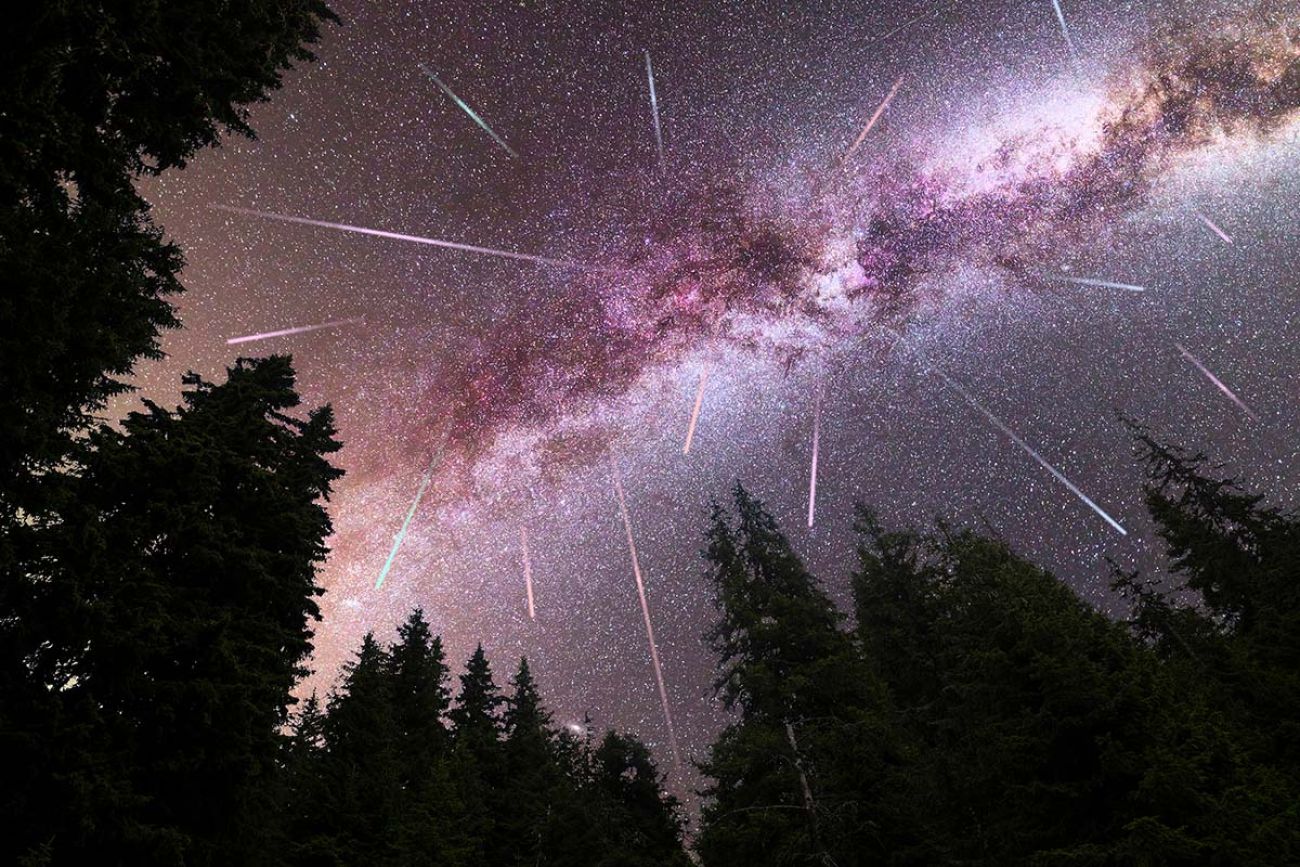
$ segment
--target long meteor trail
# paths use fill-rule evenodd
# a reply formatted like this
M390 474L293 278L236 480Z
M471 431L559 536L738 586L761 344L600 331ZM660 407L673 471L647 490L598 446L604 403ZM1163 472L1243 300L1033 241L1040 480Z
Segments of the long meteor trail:
M846 163L858 148L892 101L897 93L904 79L901 75L884 99L879 105L855 141L845 154L842 161Z
M824 395L824 383L819 376L814 408L813 427L810 468L810 476L808 506L808 526L811 530L814 525L819 455L820 425L822 406Z
M1202 212L1194 209L1193 213L1209 228L1225 242L1230 245L1234 244L1233 238Z
M552 258L425 237L392 232L265 211L216 204L209 206L213 209L235 214L366 235L449 249L502 258L527 261L559 267L587 269L587 265L575 261Z
M970 394L966 388L940 368L929 363L919 351L911 346L901 334L891 329L886 329L915 354L925 368L936 375L968 404L986 418L990 424L1006 436L1074 495L1121 535L1128 536L1126 529L1083 492L1066 476L1023 440L1001 420Z
M612 461L613 480L622 519L625 529L632 565L658 689L669 737L670 748L677 768L682 769L682 762L664 679L656 641L653 630L643 578L617 463Z
M1065 41L1071 53L1076 69L1080 70L1080 56L1077 48L1069 29L1059 0L1052 0L1054 9Z
M646 69L649 88L649 92L659 165L662 167L664 159L664 149L654 76L651 61L650 53L646 49L645 54Z
M1228 398L1249 417L1254 421L1259 422L1260 418L1254 411L1196 357L1180 343L1175 343L1175 346L1186 360L1196 367L1216 388Z
M347 319L330 321L323 323L300 326L274 331L227 339L226 344L231 345L256 341L332 328L359 323L363 321L360 317Z
M1139 285L1115 282L1089 278L1061 277L1055 277L1056 280L1080 285L1116 289L1133 292L1145 292L1146 288Z
M707 368L701 375L691 415L683 450L683 454L689 454L702 405L708 373Z
M535 620L535 611L531 556L530 555L527 530L527 526L521 526L520 533L522 556L526 593L527 608L530 619Z
M395 537L393 546L384 565L381 570L375 585L376 590L381 588L393 564L419 506L431 483L435 471L440 463L445 452L445 439L443 444L431 459L414 499L399 531Z
M425 64L420 63L419 68L428 77L449 97L479 126L502 148L515 158L519 159L519 154L513 149L471 108L459 97L430 69Z

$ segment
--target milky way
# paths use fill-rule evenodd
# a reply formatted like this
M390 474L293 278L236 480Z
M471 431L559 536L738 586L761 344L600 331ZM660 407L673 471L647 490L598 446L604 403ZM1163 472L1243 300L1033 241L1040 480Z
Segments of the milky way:
M146 393L166 397L184 367L214 375L240 351L292 351L308 400L335 404L346 444L313 681L323 689L366 629L388 636L410 607L422 605L456 656L481 639L500 670L527 652L563 723L582 717L635 729L668 756L672 716L685 754L699 756L721 720L701 635L713 615L698 558L705 507L739 478L768 503L837 598L844 599L852 502L869 501L890 522L925 522L936 515L986 526L1051 567L1093 602L1108 608L1109 563L1158 565L1120 412L1218 456L1285 503L1295 484L1295 251L1300 59L1295 5L1066 3L1008 4L724 3L684 12L672 4L340 4L347 25L253 119L261 140L233 143L148 188L160 220L187 250L185 330L168 337L169 360L142 372ZM609 466L616 455L640 553L634 582ZM659 695L642 613L653 620L666 688Z

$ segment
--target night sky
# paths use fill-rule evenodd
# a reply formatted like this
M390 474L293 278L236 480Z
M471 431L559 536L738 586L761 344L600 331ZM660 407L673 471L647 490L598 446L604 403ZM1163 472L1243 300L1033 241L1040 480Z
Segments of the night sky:
M1062 2L1068 38L1052 2L397 2L336 2L344 22L252 117L259 141L235 140L144 187L159 222L187 253L181 329L165 337L168 360L140 369L142 394L174 402L186 368L214 378L239 355L292 352L306 404L332 403L339 417L346 477L337 485L312 688L325 690L367 629L387 640L412 607L422 606L457 666L482 639L501 682L527 653L560 725L582 719L638 732L673 766L613 474L620 474L682 754L699 758L725 717L712 695L713 659L701 639L714 615L699 553L708 505L739 479L767 503L837 600L848 602L853 502L873 504L888 524L927 524L936 516L994 531L1110 612L1111 564L1160 568L1123 414L1219 460L1281 504L1294 504L1297 423L1296 281L1300 43L1295 4ZM293 216L552 259L509 259L267 217ZM327 322L343 325L232 345L228 339ZM375 587L418 491L424 493L381 587ZM658 154L645 53L651 57L664 150ZM523 534L527 533L537 617L528 617ZM814 432L817 440L816 523L807 527ZM484 119L498 142L421 69L422 65ZM682 453L702 377L706 377L690 454Z

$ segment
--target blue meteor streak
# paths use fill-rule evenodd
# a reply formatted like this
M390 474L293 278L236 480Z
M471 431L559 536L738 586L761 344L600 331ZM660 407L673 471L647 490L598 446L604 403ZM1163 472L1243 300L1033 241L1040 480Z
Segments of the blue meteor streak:
M514 150L499 136L489 126L481 117L462 100L434 73L422 63L418 67L473 120L486 132L491 136L493 140L509 153L512 157L519 158L519 154Z
M375 584L376 591L381 588L393 564L411 523L425 494L431 483L435 471L443 455L444 448L437 453L432 459L419 487L415 498L398 533L395 537L393 546Z

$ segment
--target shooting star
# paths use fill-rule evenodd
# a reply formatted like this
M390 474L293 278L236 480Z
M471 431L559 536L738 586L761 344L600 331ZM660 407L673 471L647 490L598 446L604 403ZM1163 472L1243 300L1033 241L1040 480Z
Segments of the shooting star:
M377 579L375 586L376 591L381 588L392 567L399 550L405 538L411 523L431 483L434 473L441 461L446 450L446 441L444 437L443 444L431 459L414 499L399 531L394 538L394 543L389 555Z
M1059 0L1052 0L1056 15L1058 19L1063 36L1072 56L1076 71L1080 71L1080 56L1069 29Z
M655 675L669 738L669 743L676 767L681 770L682 762L664 679L656 641L653 630L644 583L625 498L617 462L612 460L613 479L619 507L626 534L631 560Z
M1202 374L1249 417L1254 421L1260 422L1259 416L1225 384L1198 359L1193 355L1180 343L1174 343L1175 346L1187 361L1194 365Z
M901 75L884 99L879 105L855 141L845 154L842 160L845 165L880 118L897 93L904 79Z
M430 69L425 64L420 63L419 68L428 77L449 97L479 126L502 148L515 158L519 159L519 154L514 150L471 108L462 100Z
M814 410L808 506L808 528L813 529L815 518L815 508L819 455L820 423L824 391L824 384L819 374Z
M1233 238L1202 212L1198 210L1193 210L1193 212L1201 221L1226 243L1230 245L1234 244Z
M1133 284L1121 283L1089 278L1059 277L1053 277L1052 279L1079 285L1118 289L1133 292L1146 292L1145 287Z
M689 454L702 405L708 373L706 368L701 374L691 416L683 450L683 454Z
M342 320L338 320L322 323L295 327L274 331L227 339L226 344L231 345L309 332L360 323L364 320L358 317Z
M662 133L656 91L655 83L650 54L646 49L645 54L646 68L654 129L659 163L661 168L664 160L664 151Z
M911 346L901 334L891 329L887 329L916 355L921 362L923 367L936 375L968 404L982 415L998 430L1005 435L1076 497L1093 511L1115 530L1123 536L1129 535L1124 527L1099 506L1058 469L1050 463L1016 434L1013 430L971 395L966 388L940 368L929 363L918 349Z
M528 614L531 620L535 620L535 610L531 560L528 541L527 526L521 526L520 531L522 558L524 573Z
M551 258L499 249L478 246L443 240L379 230L276 213L223 205L210 205L213 209L241 215L349 232L502 258L527 261L559 267L587 269L591 267L575 261Z

